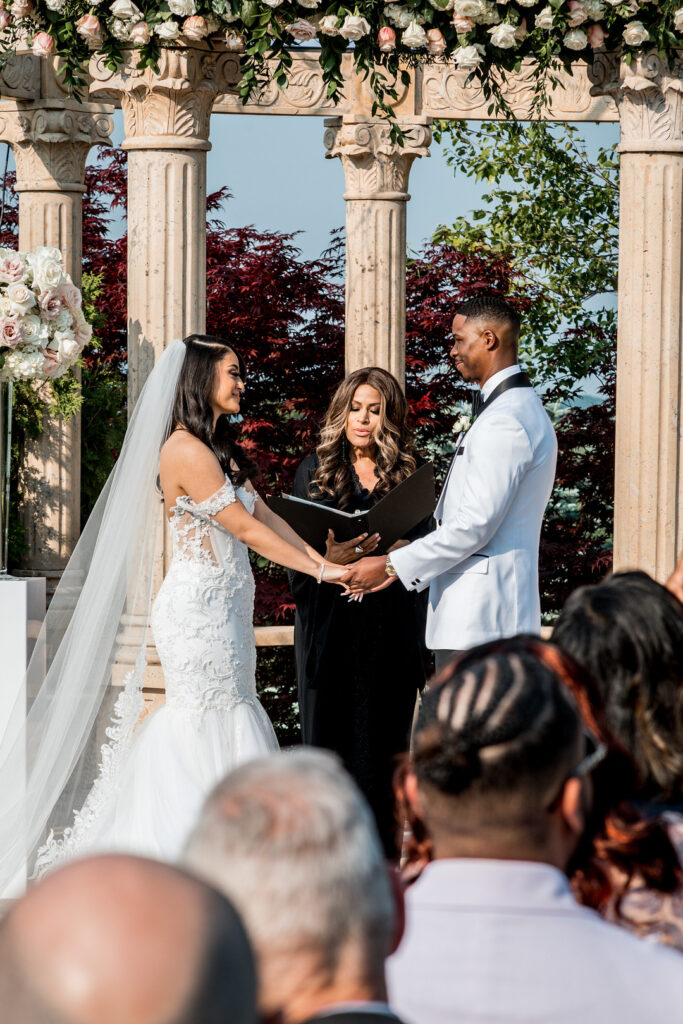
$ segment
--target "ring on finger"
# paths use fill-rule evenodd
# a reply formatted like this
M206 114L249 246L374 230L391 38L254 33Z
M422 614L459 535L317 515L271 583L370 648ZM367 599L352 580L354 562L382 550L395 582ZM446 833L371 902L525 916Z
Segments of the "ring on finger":
M354 549L355 554L356 553L363 553L363 549L362 545L357 545Z

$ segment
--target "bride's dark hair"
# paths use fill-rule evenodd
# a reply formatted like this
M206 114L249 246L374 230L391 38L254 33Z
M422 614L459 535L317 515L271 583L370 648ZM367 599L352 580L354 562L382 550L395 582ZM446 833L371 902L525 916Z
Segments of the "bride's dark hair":
M185 338L186 353L178 380L170 424L169 434L179 427L183 427L195 436L214 452L222 468L234 485L239 486L248 479L255 480L258 474L257 465L237 442L237 434L227 415L221 415L214 426L214 415L211 403L218 363L230 352L237 358L241 377L245 379L245 368L242 358L232 345L222 338L200 334L192 334Z

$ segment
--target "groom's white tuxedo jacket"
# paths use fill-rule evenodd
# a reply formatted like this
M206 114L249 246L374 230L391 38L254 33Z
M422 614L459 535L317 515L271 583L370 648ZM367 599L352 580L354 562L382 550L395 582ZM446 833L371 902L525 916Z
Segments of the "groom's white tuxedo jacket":
M528 386L504 391L482 412L460 442L435 512L436 530L390 555L401 582L409 589L430 588L426 640L429 648L461 650L485 642L523 632L539 633L541 623L538 575L538 550L542 520L554 482L557 451L555 432L536 392ZM496 373L481 390L485 401L502 380L520 371L518 365Z

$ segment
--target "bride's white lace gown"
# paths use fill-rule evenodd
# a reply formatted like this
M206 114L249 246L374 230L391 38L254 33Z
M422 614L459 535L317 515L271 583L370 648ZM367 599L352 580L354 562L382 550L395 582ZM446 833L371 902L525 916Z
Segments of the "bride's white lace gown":
M222 509L239 499L252 515L258 495L242 487L235 489L228 478L216 495L197 505L188 497L179 498L170 519L173 548L172 562L152 608L151 625L165 680L166 704L148 716L133 733L141 708L139 689L128 686L117 702L114 727L107 731L112 740L102 748L100 773L84 805L62 837L52 836L39 853L38 868L41 872L62 859L97 849L135 852L168 860L176 859L209 791L227 771L246 761L278 748L273 728L256 695L255 672L256 656L253 625L254 583L246 547L213 519Z

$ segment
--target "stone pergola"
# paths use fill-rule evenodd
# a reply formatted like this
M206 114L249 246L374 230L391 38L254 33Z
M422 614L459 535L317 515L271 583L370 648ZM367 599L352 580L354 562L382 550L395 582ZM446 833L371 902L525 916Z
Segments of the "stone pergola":
M415 159L429 155L432 119L489 119L488 104L479 88L465 87L466 74L440 62L412 71L410 85L401 87L395 111L405 133L402 145L392 144L386 123L371 117L371 95L346 58L344 99L336 107L326 98L316 51L295 53L288 90L268 87L243 107L238 94L239 56L222 49L203 47L163 51L158 74L135 69L136 57L114 74L95 59L91 64L89 94L82 104L66 95L51 61L23 53L8 63L0 79L0 141L10 142L16 158L20 249L56 245L63 253L67 270L78 284L81 270L82 199L85 165L91 147L108 140L114 106L122 106L129 168L128 263L129 398L133 402L161 350L174 338L205 330L206 161L213 115L297 115L323 118L322 137L327 158L340 158L345 172L347 217L346 369L375 363L404 378L406 218L410 169ZM661 580L669 574L683 545L681 428L683 251L683 62L670 69L652 54L629 68L610 55L598 55L589 73L582 65L555 90L547 118L558 121L621 121L621 173L615 566L643 568ZM25 568L44 575L62 570L77 539L80 498L80 429L77 417L65 424L51 422L24 467L30 549ZM526 66L507 86L507 101L519 119L529 117L534 66Z

